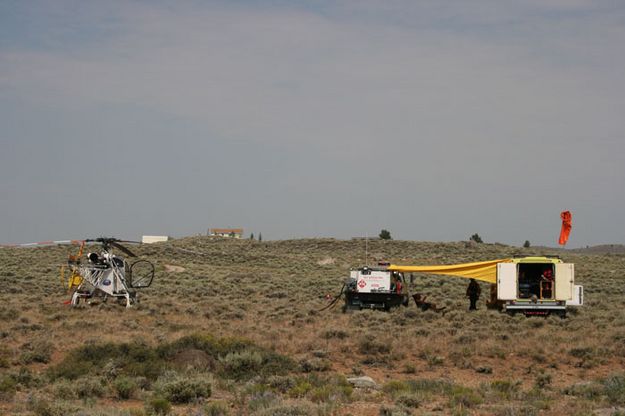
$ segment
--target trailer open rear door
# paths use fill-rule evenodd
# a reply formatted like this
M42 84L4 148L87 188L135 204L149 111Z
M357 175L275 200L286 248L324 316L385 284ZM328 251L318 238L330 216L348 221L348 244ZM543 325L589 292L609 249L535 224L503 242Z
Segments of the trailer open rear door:
M513 263L497 263L497 295L499 300L515 300L517 297L517 264Z
M561 301L569 301L573 299L574 271L574 265L570 263L560 263L555 265L555 299Z

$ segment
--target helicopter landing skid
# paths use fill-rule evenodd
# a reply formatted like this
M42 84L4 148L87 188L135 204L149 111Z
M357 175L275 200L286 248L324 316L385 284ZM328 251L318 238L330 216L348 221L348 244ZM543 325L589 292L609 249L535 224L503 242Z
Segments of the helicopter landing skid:
M126 308L131 308L132 304L136 302L136 294L133 294L126 292L122 293L116 294L107 294L102 297L103 302L106 302L108 296L120 299L125 299L126 304ZM71 306L75 307L79 305L81 299L87 300L95 298L93 292L88 292L76 291L72 296L71 303L70 301Z

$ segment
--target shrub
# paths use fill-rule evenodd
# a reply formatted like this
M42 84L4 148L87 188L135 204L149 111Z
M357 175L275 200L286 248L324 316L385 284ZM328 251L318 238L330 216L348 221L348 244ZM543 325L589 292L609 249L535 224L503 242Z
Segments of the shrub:
M333 391L332 387L328 385L323 385L325 386L320 386L315 388L311 391L310 396L311 401L316 402L325 402L331 399Z
M23 386L28 387L39 387L44 382L41 377L37 374L33 374L29 369L25 367L21 367L18 372L18 373L13 375L17 383Z
M0 400L7 400L13 397L17 389L17 381L12 377L8 375L2 375L0 378Z
M164 358L168 358L183 350L194 349L203 351L215 359L229 353L240 352L254 345L250 341L240 338L216 338L210 335L200 334L193 334L181 338L168 344L161 346L157 349L159 355Z
M564 388L562 391L565 395L569 395L584 398L590 400L596 400L603 394L604 388L601 384L592 382L588 382L584 383L578 383L574 385Z
M57 365L49 369L48 374L53 379L61 378L74 379L87 374L102 374L106 368L109 375L114 376L118 373L134 376L142 376L154 380L160 375L164 368L164 363L152 348L142 343L125 343L119 344L107 343L101 344L86 345L72 351Z
M329 329L331 330L327 330L322 334L322 338L326 339L330 339L334 338L339 339L344 339L348 337L349 336L348 332L338 329Z
M552 382L552 378L551 374L550 374L542 372L536 376L535 381L535 387L538 388L546 388L550 386Z
M391 348L389 344L377 340L372 338L366 338L360 339L359 345L359 349L360 353L367 355L380 354L386 354L390 353Z
M97 377L87 376L79 379L74 382L76 393L79 398L84 398L101 397L105 395L106 389L101 378Z
M286 393L287 391L295 386L297 382L295 378L290 376L272 376L267 380L269 387L281 393Z
M310 405L302 404L289 404L287 405L277 405L273 407L268 408L260 412L256 413L257 416L311 416L319 414Z
M255 394L248 398L248 407L252 412L268 408L274 405L279 401L279 397L274 393L270 391L263 391Z
M313 388L312 384L306 380L300 380L296 385L289 389L287 393L290 397L299 398L305 397Z
M400 406L396 407L392 407L382 406L379 412L379 416L410 416L412 412Z
M489 391L493 393L496 399L512 400L516 399L520 391L520 387L521 383L519 381L501 380L496 380L488 384L481 386L483 390Z
M211 394L211 385L209 381L199 377L191 378L175 376L171 376L171 378L157 381L156 389L160 394L160 396L173 403L187 403L195 401L201 398L208 398Z
M393 398L397 398L403 396L410 396L410 397L418 400L427 395L434 394L438 395L443 394L448 395L454 387L451 383L441 380L420 379L418 380L409 380L403 381L393 380L388 382L383 385L382 390Z
M133 397L138 387L136 381L126 376L118 377L118 378L112 383L118 398L125 400L129 399Z
M74 383L66 380L59 380L53 387L53 391L55 398L58 398L66 400L75 399L77 395Z
M226 402L220 401L215 401L205 405L203 410L206 416L227 416L230 414L228 406Z
M47 374L53 380L61 378L73 380L82 376L96 374L112 379L122 376L135 377L142 377L148 380L157 380L171 364L168 364L175 355L186 350L199 350L205 352L211 360L218 358L218 373L224 377L240 380L259 374L267 376L284 374L295 367L295 363L289 358L256 346L249 341L237 338L217 338L197 334L181 338L171 343L154 348L139 342L117 344L111 343L86 345L72 351L58 364L48 369Z
M0 368L7 368L10 366L11 362L11 358L12 354L10 349L4 345L0 345Z
M569 352L570 355L576 358L585 359L589 359L593 357L594 355L594 348L590 347L578 347L576 348L572 348Z
M604 392L607 397L608 401L612 404L625 404L625 375L615 375L605 379L602 383L604 387Z
M331 369L331 363L329 360L320 358L311 358L313 359L303 360L299 363L302 371L306 372L321 371L319 372L327 371Z
M165 398L157 396L154 396L147 401L144 406L145 410L148 415L169 415L171 411L172 407L170 402Z
M51 402L45 399L35 398L28 403L31 409L36 416L64 416L70 414L75 414L78 409L68 405L67 403L63 403L58 401Z
M536 416L539 414L539 410L531 406L527 405L517 406L510 405L506 405L501 408L497 409L494 414L496 416Z
M439 380L421 379L419 380L411 380L407 381L410 391L417 392L429 393L440 394L445 394L451 390L453 386L450 382L443 380Z
M396 404L407 407L408 408L418 408L424 400L422 398L415 394L401 394L396 400Z
M393 380L384 384L382 388L383 391L393 397L397 396L402 393L409 392L411 389L408 383L404 381Z
M349 400L353 392L353 388L344 376L336 375L327 376L315 374L311 374L305 377L300 377L295 380L295 384L286 392L288 396L294 398L302 398L306 397L315 402L343 402Z
M454 386L448 394L450 401L451 407L455 407L462 406L460 407L470 408L482 403L482 398L478 393L471 389L466 387L460 386Z
M406 363L404 366L403 372L407 374L415 374L417 371L417 369L415 365L411 363Z
M51 359L52 353L54 348L51 342L45 341L39 341L32 344L28 344L23 346L24 350L20 357L20 362L24 364L29 364L34 362L41 363L49 363Z
M164 358L169 358L181 351L189 349L201 350L217 361L220 366L218 373L224 377L240 380L248 379L255 375L272 375L283 374L295 367L294 362L289 358L261 348L255 345L251 341L240 338L215 338L209 335L194 334L182 338L167 345L158 348L158 355Z
M225 357L219 359L222 369L222 374L227 377L239 380L242 379L248 379L259 373L263 362L263 358L259 352L247 350L248 351L228 353Z

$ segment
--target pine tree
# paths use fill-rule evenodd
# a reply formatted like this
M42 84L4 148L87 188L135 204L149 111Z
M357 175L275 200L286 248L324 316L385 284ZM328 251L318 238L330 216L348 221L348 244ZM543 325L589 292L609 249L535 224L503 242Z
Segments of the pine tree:
M528 248L530 247L530 243L529 240L526 240L524 244L523 245L524 248Z
M250 238L250 240L254 240L254 233L251 233Z
M481 238L477 232L470 237L470 241L473 241L477 243L483 243L483 242L482 238Z
M259 242L262 241L262 233L259 233L258 240Z
M382 240L392 240L391 234L388 230L384 229L382 229L379 235L379 238Z

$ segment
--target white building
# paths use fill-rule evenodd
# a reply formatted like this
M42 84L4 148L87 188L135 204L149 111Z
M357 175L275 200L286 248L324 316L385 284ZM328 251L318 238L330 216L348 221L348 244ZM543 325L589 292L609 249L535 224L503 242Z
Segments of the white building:
M243 229L239 228L226 228L222 229L210 229L209 231L209 235L212 236L225 237L241 239L243 235Z
M155 236L146 235L142 236L142 243L147 244L148 244L159 242L164 242L169 240L169 236Z

